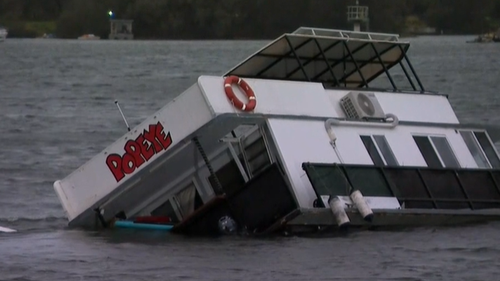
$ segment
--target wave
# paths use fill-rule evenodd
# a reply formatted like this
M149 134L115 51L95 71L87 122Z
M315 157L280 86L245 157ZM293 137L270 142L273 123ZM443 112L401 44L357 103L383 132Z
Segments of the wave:
M16 223L25 222L32 222L30 223L37 222L49 222L62 221L62 220L66 221L67 219L66 217L62 216L52 216L38 217L34 216L36 217L0 217L0 223L3 222L7 222L11 223L16 222Z

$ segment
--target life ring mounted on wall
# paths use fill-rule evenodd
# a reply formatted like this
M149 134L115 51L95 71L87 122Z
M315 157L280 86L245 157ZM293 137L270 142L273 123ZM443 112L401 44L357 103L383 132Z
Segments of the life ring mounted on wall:
M253 91L247 83L242 79L236 76L227 76L224 81L224 89L227 97L234 107L243 111L251 111L255 109L256 105L256 99L255 95ZM238 85L244 92L248 99L248 103L243 102L237 98L232 88L233 83L234 84Z

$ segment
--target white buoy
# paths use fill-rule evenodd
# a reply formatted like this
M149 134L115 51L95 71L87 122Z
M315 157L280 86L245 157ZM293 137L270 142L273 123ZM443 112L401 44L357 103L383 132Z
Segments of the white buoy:
M351 193L350 197L352 201L365 221L367 221L371 222L373 218L373 213L371 209L366 202L363 196L359 190L356 190Z
M0 226L0 232L10 233L17 232L17 230L12 229Z
M349 218L346 213L344 207L344 203L336 196L332 197L328 200L328 201L330 208L336 220L338 226L341 228L348 226L350 222Z

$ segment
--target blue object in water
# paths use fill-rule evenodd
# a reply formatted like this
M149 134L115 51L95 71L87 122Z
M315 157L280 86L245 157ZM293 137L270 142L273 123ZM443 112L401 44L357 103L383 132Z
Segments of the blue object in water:
M116 227L125 228L144 229L155 230L159 230L170 231L173 227L173 225L152 224L139 223L135 223L131 221L119 220L114 223L115 228Z

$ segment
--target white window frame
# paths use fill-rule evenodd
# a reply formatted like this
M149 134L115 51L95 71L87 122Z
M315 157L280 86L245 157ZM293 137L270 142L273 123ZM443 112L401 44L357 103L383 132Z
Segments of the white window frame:
M463 166L455 151L453 147L450 143L448 139L446 134L429 134L415 133L417 134L412 134L412 139L414 137L413 136L422 137L427 137L439 160L443 168L447 168L442 158L431 137L438 137L445 138L452 153L460 168L464 167ZM417 144L417 148L421 154L423 154L422 153L418 147L418 145ZM425 157L422 155L422 158L423 156L425 161Z
M478 167L480 169L491 169L492 167L490 160L486 154L483 147L482 146L476 136L475 133L476 132L484 133L486 136L497 157L500 159L500 155L495 146L494 143L490 137L486 130L468 129L459 129L461 130L457 130L461 138L464 142L466 145L465 140L464 141L462 134L459 132L470 132L472 136L475 143L480 150L484 158L487 161L488 167L484 168L479 167L479 164ZM468 150L471 155L472 153L468 147L466 146ZM477 161L476 164L477 166Z
M374 135L372 134L360 134L360 137L364 136L365 137L370 137L379 155L384 163L385 166L388 166L387 161L385 158L384 154L381 151L378 144L374 138ZM397 164L397 166L401 166L397 158L392 149L392 148L387 140L386 136L381 134L375 134L376 136L380 136L384 137L384 138L387 143L395 160ZM371 156L365 146L365 149L371 160Z

